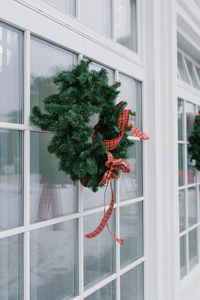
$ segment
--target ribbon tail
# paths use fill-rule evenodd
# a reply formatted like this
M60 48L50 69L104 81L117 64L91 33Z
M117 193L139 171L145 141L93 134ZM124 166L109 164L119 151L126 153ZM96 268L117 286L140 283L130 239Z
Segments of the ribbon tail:
M127 125L132 127L131 132L133 135L133 136L138 137L139 137L141 141L148 140L149 140L149 139L148 135L144 133L131 122L129 121Z
M121 240L114 235L110 230L107 223L113 211L114 205L114 193L112 187L112 183L110 182L111 189L112 193L112 196L110 204L108 209L106 213L105 206L105 201L106 193L108 186L109 181L108 180L106 187L104 197L104 216L101 221L99 225L94 231L90 233L85 235L85 237L89 239L97 236L102 232L106 225L107 227L109 232L114 239L121 244L123 244L123 240Z

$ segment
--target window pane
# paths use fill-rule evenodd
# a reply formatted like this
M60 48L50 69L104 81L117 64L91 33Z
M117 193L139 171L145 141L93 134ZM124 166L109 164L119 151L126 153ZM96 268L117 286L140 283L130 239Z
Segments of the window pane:
M119 102L123 100L127 102L128 103L127 108L133 110L131 111L136 112L136 116L134 117L131 116L131 122L132 120L137 128L138 126L141 130L142 128L142 84L138 81L134 80L134 79L124 75L120 74L119 79L120 83L121 82L119 98Z
M116 39L119 43L132 50L137 51L137 17L136 0L117 0L116 3L115 14L116 22L115 20L116 35Z
M23 299L23 240L21 235L17 236L13 236L8 238L0 239L0 299L5 300L12 300Z
M196 70L198 75L199 81L200 79L200 67L196 66Z
M180 232L184 231L186 228L186 209L185 196L185 192L186 191L183 190L179 191L179 228Z
M109 233L106 226L103 231L96 237L92 239L88 239L84 237L84 284L87 286L92 285L110 275L115 271L115 245L116 243ZM96 229L100 222L103 216L103 213L97 213L84 217L84 235L91 232ZM109 227L111 231L115 234L114 217L114 211L109 221Z
M189 233L189 269L191 270L198 262L198 242L197 229L195 229L190 232Z
M179 186L182 186L183 185L185 180L184 179L184 174L185 170L184 165L184 145L182 144L178 144L178 159L179 175Z
M142 158L143 154L142 147L142 142L137 141L133 146L128 149L128 157L127 161L130 163L131 171L128 173L121 172L120 177L120 201L123 201L135 198L140 197L143 195L143 167Z
M191 133L193 129L194 118L195 114L195 105L189 102L186 102L186 113L187 129L187 136L188 138Z
M58 9L64 12L64 13L68 13L74 16L75 16L75 1L73 0L43 0L54 6Z
M180 277L181 279L185 276L187 272L186 265L187 258L186 253L187 249L186 251L186 237L185 235L180 238Z
M23 123L23 33L16 29L1 22L0 23L0 100L1 104L0 117L0 122Z
M187 66L192 82L192 83L194 87L199 89L200 87L198 82L196 76L193 63L189 60L186 58L185 58Z
M31 132L31 187L30 185L31 193L31 222L35 222L57 217L65 215L77 211L77 201L76 186L70 179L70 177L63 172L58 170L58 160L54 154L49 154L48 150L48 145L53 135L47 133L43 133Z
M31 300L37 300L46 299L50 300L67 299L77 295L78 278L77 253L77 226L76 221L69 221L67 222L53 225L37 230L31 231Z
M129 264L134 261L143 256L143 202L139 202L126 206L120 208L120 236L124 241L124 245L120 248L120 252L121 266L122 267Z
M102 300L100 299L107 300L116 300L116 282L114 281L109 284L103 287L99 290L96 292L85 298L85 300Z
M197 204L197 197L196 188L194 187L188 189L188 223L190 227L196 223L197 223L197 211L198 213Z
M184 123L183 108L183 100L179 99L178 100L178 140L184 140L184 136L183 131L184 127Z
M84 210L86 210L102 206L104 205L104 198L105 186L98 190L98 192L93 192L88 188L83 187L83 200ZM111 193L110 188L108 188L106 194L107 203L108 205L111 199ZM116 197L115 198L116 200Z
M196 170L194 161L191 161L191 154L190 156L189 151L187 151L187 170L188 174L187 172L188 178L188 184L191 183L193 183L197 181L197 172ZM188 144L188 146L187 149L189 146Z
M22 132L9 130L0 130L0 230L9 229L18 226L22 225L23 221L23 170L23 158L22 154L23 144Z
M180 75L182 80L189 84L190 84L190 83L187 73L186 68L184 63L182 54L178 52L177 57L178 63L178 67Z
M141 264L139 265L133 269L121 276L121 281L120 279L121 285L121 300L144 300L144 266L145 265Z
M31 39L31 108L36 105L43 107L42 101L49 95L57 92L56 86L53 82L53 78L59 71L71 69L75 65L77 61L77 56L69 52L50 43L49 43L37 38L33 37Z
M80 1L80 18L81 22L82 22L96 31L106 36L111 37L111 0L83 0L85 1Z

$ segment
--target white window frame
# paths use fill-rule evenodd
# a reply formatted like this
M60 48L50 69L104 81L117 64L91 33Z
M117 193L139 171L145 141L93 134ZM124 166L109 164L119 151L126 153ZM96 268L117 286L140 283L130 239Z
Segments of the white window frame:
M143 82L145 73L143 63L140 55L136 54L122 46L117 44L112 41L108 41L103 37L96 33L90 31L71 17L65 16L65 21L61 20L60 12L56 12L56 17L54 18L42 10L33 6L31 1L13 0L9 0L0 3L1 20L11 25L24 31L24 124L0 123L0 129L10 129L19 130L24 132L24 225L16 228L0 232L0 239L18 234L24 234L24 300L30 300L30 234L32 230L42 228L54 224L74 219L78 219L79 252L79 291L80 295L73 300L83 299L101 288L116 279L116 290L117 300L120 300L120 276L145 261L146 245L146 235L144 234L144 256L125 267L120 270L120 245L116 244L116 272L104 280L84 291L83 264L83 217L94 213L103 211L103 207L83 211L83 187L78 183L78 212L73 214L52 219L32 224L30 222L30 132L35 131L39 132L38 128L31 126L29 122L30 112L30 40L31 34L41 38L59 46L61 46L77 54L80 61L85 56L114 70L115 74L115 80L119 79L119 72L123 74ZM139 202L143 202L144 219L147 215L145 204L145 188L146 180L144 179L143 197L119 202L119 180L116 184L117 188L115 208L116 212L116 236L120 234L119 222L120 214L120 207ZM138 7L139 14L138 19L142 22L142 16ZM146 146L144 143L143 150L143 156L145 156ZM145 163L143 163L143 175L145 178ZM146 228L147 221L144 221L144 232ZM91 38L87 37L85 32L89 32ZM141 94L145 95L144 86ZM34 1L40 4L40 0ZM143 1L139 0L140 6ZM23 14L23 18L19 16ZM141 29L139 25L139 33ZM58 34L62 31L62 35Z

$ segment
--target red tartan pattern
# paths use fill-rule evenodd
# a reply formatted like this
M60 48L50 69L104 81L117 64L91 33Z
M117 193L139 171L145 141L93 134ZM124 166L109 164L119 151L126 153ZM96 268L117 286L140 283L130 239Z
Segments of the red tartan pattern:
M102 185L106 183L106 187L104 197L104 216L101 221L98 227L94 231L90 233L85 235L86 238L93 238L97 236L101 233L105 226L107 226L109 232L114 239L122 245L124 241L116 237L110 230L107 223L112 213L114 205L114 193L112 187L111 179L116 179L119 177L113 171L121 170L122 172L129 173L130 171L130 164L126 161L122 159L114 159L113 155L109 151L115 149L119 144L125 132L126 126L132 126L131 132L135 137L139 137L141 141L149 140L149 137L138 128L131 122L129 120L130 110L124 109L119 116L119 121L118 125L121 130L118 137L111 140L104 140L103 142L106 147L108 152L107 154L108 160L104 163L108 169L104 174L102 179L99 185ZM107 213L105 210L105 199L109 181L110 181L110 185L112 193L111 201ZM116 111L124 103L122 101L116 105ZM95 139L96 132L95 130L92 136L92 141L96 140Z

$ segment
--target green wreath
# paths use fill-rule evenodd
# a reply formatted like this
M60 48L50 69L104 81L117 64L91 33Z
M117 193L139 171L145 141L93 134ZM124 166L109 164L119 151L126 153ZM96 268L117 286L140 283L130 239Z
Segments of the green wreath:
M119 134L120 130L118 123L119 116L126 106L125 101L117 110L115 106L115 101L119 93L118 88L121 84L117 81L112 85L108 85L108 78L106 70L102 68L100 71L89 70L89 65L92 61L84 61L82 60L75 68L69 71L62 71L54 78L54 82L58 87L58 93L51 95L44 99L44 107L47 113L42 113L39 107L35 106L32 110L32 114L30 118L31 122L42 129L53 133L53 137L49 144L48 149L49 153L55 153L59 161L59 169L70 175L72 181L81 180L86 187L90 188L95 192L98 190L100 182L107 169L105 165L107 158L107 150L102 141L116 138ZM114 150L110 151L115 158L127 159L128 147L132 146L134 142L128 139L128 133L131 129L131 126L126 126L124 134L119 144ZM96 131L95 140L90 139L94 130L91 121L98 118ZM117 176L119 171L113 171Z
M200 110L199 112L195 117L193 128L193 130L189 137L189 141L190 145L189 148L189 152L191 156L191 160L195 160L195 165L196 169L200 171Z

